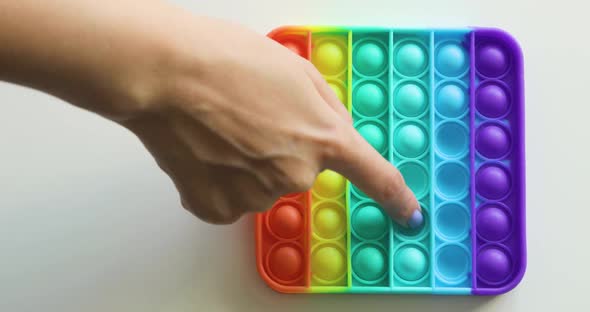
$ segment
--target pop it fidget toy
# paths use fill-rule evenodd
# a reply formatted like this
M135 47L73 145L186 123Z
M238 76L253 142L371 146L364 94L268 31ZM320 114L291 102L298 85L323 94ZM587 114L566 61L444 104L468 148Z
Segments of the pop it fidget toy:
M401 227L390 220L377 204L339 174L332 171L322 171L310 191L282 196L269 211L256 216L256 249L258 270L265 281L275 290L292 293L418 293L491 295L507 292L520 282L526 267L525 214L523 63L520 49L512 37L497 29L420 30L365 28L284 27L269 33L270 37L313 63L352 115L355 128L381 155L397 166L423 207L424 225L416 230Z

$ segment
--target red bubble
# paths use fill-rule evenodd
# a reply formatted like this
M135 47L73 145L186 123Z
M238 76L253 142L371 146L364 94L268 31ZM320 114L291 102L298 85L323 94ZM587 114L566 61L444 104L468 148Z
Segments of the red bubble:
M291 205L283 205L274 209L271 213L269 217L269 221L271 229L275 234L282 238L289 239L297 237L302 231L303 227L303 218L300 210L295 207Z
M290 245L283 245L283 246L273 249L269 256L268 263L271 275L282 281L293 281L302 275L303 259L301 252L296 248Z

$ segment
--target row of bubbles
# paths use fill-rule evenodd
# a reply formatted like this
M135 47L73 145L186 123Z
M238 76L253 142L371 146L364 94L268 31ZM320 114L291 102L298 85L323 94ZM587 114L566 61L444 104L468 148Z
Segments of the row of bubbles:
M432 152L431 121L432 100L431 95L431 79L430 74L432 67L430 56L432 49L430 45L430 33L425 31L395 31L391 34L392 60L391 82L392 92L391 114L392 150L389 159L399 169L407 184L414 193L421 205L425 223L419 228L414 230L402 227L397 224L393 224L392 275L393 288L406 287L431 287L431 248L430 244L431 228L430 193L432 184L430 156Z
M335 171L324 170L317 178L312 188L311 221L311 286L348 286L347 275L348 270L347 253L347 233L348 227L346 205L346 179ZM324 77L340 101L346 106L347 102L348 44L348 33L314 33L312 41L312 53L311 61Z
M384 157L388 158L390 152L389 95L389 32L354 32L352 40L352 114L354 125L363 138ZM351 252L352 287L383 286L389 286L390 256L390 234L391 222L378 204L351 184L350 200L351 240L350 244Z
M512 55L503 42L492 35L487 35L476 32L474 37L475 77L476 84L474 105L475 129L474 143L475 149L475 172L473 176L475 185L475 199L477 207L476 221L477 243L476 271L478 288L490 288L502 286L513 276L516 258L512 251L514 238L511 234L513 230L513 213L516 209L513 188L512 165L515 159L512 151L512 129L517 128L512 122L514 113L513 97L511 85L515 78L516 71L513 67Z
M308 276L309 268L309 254L308 213L310 197L309 191L304 193L290 194L281 197L270 210L257 216L257 253L265 273L277 287L286 291L303 291L309 284ZM309 33L299 31L279 34L272 38L295 53L305 58L309 58Z
M467 113L469 100L468 86L469 82L469 37L466 31L433 32L432 43L434 50L433 60L434 65L433 84L435 89L433 98L435 110L431 115L434 132L434 145L432 159L434 169L433 220L434 235L432 237L432 244L434 252L433 271L433 282L435 288L451 287L469 289L471 285L471 239L470 235L471 219L469 190L470 118Z

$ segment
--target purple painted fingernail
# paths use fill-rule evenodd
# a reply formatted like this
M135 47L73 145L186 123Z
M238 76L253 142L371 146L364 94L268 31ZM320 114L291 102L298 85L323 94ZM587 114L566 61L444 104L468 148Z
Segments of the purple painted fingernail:
M423 224L423 220L424 220L423 216L420 210L415 210L410 218L407 223L408 225L411 229L415 229L419 227Z

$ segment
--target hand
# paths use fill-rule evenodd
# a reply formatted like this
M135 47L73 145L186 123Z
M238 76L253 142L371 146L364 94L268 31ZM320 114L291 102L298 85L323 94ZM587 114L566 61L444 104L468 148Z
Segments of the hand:
M96 112L125 126L137 135L154 157L159 166L171 177L179 192L183 206L201 219L213 223L231 223L247 212L262 211L269 208L280 195L308 190L319 172L327 168L339 172L376 201L400 224L414 226L422 222L419 204L398 171L367 143L353 127L348 113L313 65L271 40L236 25L192 15L157 1L149 2L123 1L116 6L116 11L131 12L134 4L142 6L141 14L132 14L123 20L111 6L81 4L105 29L73 17L76 28L98 33L90 39L83 39L64 55L76 54L75 61L66 62L66 78L50 83L24 80L19 82L44 89L77 105ZM75 89L70 77L76 77ZM113 29L113 23L121 28Z

